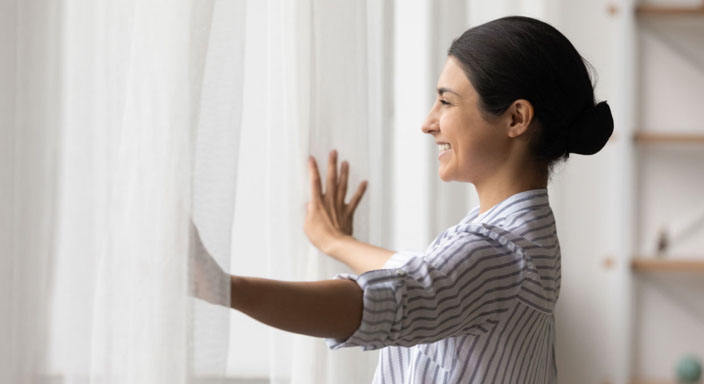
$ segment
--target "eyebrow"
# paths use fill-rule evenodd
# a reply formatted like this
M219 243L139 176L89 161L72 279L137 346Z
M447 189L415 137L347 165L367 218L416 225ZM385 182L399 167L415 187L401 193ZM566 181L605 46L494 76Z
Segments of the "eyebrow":
M443 94L444 93L451 93L459 97L460 95L456 92L444 87L439 87L441 88L437 88L437 92L441 97Z

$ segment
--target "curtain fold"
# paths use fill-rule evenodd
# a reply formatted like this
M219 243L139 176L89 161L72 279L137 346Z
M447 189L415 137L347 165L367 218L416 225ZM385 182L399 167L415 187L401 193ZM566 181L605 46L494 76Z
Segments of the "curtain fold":
M232 247L231 243L235 208L243 101L245 26L246 1L216 0L212 7L212 17L206 25L210 27L202 81L193 81L195 85L202 85L200 96L196 129L192 203L194 224L197 228L208 254L207 258L216 262L218 268L202 278L215 282L216 306L200 300L194 301L193 363L196 377L221 377L225 376L229 349L230 293L229 276ZM198 40L196 46L203 47Z
M55 242L53 230L56 220L57 207L53 197L57 190L57 160L59 153L57 146L60 111L55 107L59 96L60 82L56 74L59 69L60 57L58 33L61 27L60 21L54 17L60 9L55 3L23 2L2 2L0 15L2 30L0 62L0 128L2 135L0 142L0 178L0 242L0 361L0 382L24 383L45 364L43 353L48 335L48 293L53 262L51 255Z
M187 331L186 264L182 262L189 246L187 232L191 210L190 165L190 120L194 110L188 80L189 71L190 7L187 1L170 2L171 12L163 13L165 2L133 2L129 47L126 57L123 109L120 113L116 137L108 145L110 156L106 168L108 196L104 210L106 237L104 248L97 254L96 283L92 286L94 293L91 364L91 382L110 383L186 382L189 365L187 357ZM89 128L77 122L66 126Z
M302 230L306 203L310 197L310 181L306 161L309 154L316 157L322 175L326 175L329 151L338 149L338 167L343 159L351 163L347 201L352 197L361 180L369 180L369 187L356 212L354 234L358 239L381 246L388 246L387 204L389 184L384 176L390 164L390 97L389 76L391 64L388 60L391 41L386 23L391 19L391 2L357 2L309 0L299 1L270 0L256 4L248 17L249 21L245 88L242 148L244 156L263 168L261 183L262 244L258 247L250 247L267 259L260 273L270 278L294 281L323 280L350 269L311 247ZM349 383L370 382L376 367L378 353L351 349L331 352L322 340L268 329L269 377L272 383ZM249 257L250 253L235 246L233 257L233 273L237 273L238 257Z
M0 382L25 383L52 382L77 383L183 383L224 381L228 349L229 309L193 297L192 258L205 255L218 266L211 271L219 302L229 303L229 286L219 273L229 268L241 111L245 1L87 1L55 2L38 0L2 2L3 26L1 77L2 142L1 195L0 309L1 313Z

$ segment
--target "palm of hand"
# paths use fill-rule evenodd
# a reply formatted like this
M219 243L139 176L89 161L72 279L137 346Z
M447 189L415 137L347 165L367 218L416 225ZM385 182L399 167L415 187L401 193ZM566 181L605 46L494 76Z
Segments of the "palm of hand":
M346 161L342 162L339 178L337 172L337 152L334 150L330 152L327 170L326 190L323 194L320 176L315 159L311 155L308 162L311 179L311 200L307 204L307 211L304 226L304 230L309 239L317 248L324 250L329 242L342 235L353 235L353 215L366 189L367 182L363 181L348 204L344 202L347 191L349 172L349 167Z

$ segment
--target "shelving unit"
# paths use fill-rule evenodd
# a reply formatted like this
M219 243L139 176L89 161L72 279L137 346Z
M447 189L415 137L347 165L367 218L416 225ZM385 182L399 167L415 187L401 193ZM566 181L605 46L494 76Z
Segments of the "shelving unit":
M704 16L704 5L697 7L671 6L649 5L640 5L636 7L636 16L680 16L684 15L699 16Z
M660 123L656 122L646 130L636 129L631 138L636 149L640 156L660 156L659 148L669 148L669 157L643 158L639 159L650 159L642 165L654 165L661 170L659 161L663 159L670 161L677 160L680 153L697 153L702 148L702 159L704 159L704 126L699 130L691 131L692 126L687 132L675 130L671 131ZM700 256L692 254L673 256L665 256L654 254L633 254L630 261L630 269L635 277L643 275L655 275L675 284L679 283L677 279L673 279L671 273L675 273L679 276L693 276L687 278L697 280L704 279L704 255ZM691 23L701 23L702 31L704 31L704 0L699 6L653 5L642 4L635 7L636 24L647 18L649 23L660 23L661 18L665 31L680 20L687 20ZM676 380L646 377L640 372L633 372L635 377L630 379L630 384L674 384ZM636 96L636 100L641 97L654 94L644 94L641 88ZM653 85L648 91L658 93L662 91ZM645 65L641 56L637 63L638 67ZM643 177L648 174L639 169L638 176ZM647 214L643 216L652 219L658 215L656 214L649 216ZM658 354L652 354L653 350L648 350L649 356L658 356ZM636 227L641 231L648 226ZM658 195L651 192L648 196L652 197ZM678 86L686 86L687 84L678 83ZM640 168L642 164L638 163L636 168ZM675 56L683 52L674 52ZM659 127L663 127L656 131L651 131ZM651 181L650 187L656 186ZM640 125L645 121L638 121ZM682 148L684 152L677 152ZM651 330L653 323L649 323ZM691 111L695 114L700 111ZM648 345L646 340L643 345ZM638 30L636 35L642 32ZM673 168L673 171L681 171ZM649 87L644 87L647 91ZM644 235L642 231L638 233ZM644 336L641 332L640 337Z
M690 259L682 258L673 259L675 258L660 259L655 256L640 256L638 257L634 257L631 261L631 270L638 272L655 272L674 271L700 273L704 273L704 260L689 258Z
M704 134L683 133L655 132L636 132L633 136L633 140L637 143L672 143L695 144L704 144Z

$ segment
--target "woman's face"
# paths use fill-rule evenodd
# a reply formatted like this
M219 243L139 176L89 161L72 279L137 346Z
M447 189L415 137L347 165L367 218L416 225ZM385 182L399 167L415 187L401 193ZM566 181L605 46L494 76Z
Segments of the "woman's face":
M479 108L479 97L454 57L448 56L438 81L436 100L422 126L422 131L433 136L436 143L446 143L450 145L449 151L438 145L439 176L444 181L461 181L476 184L498 170L507 158L509 141L506 132L505 117L499 116L486 121Z

